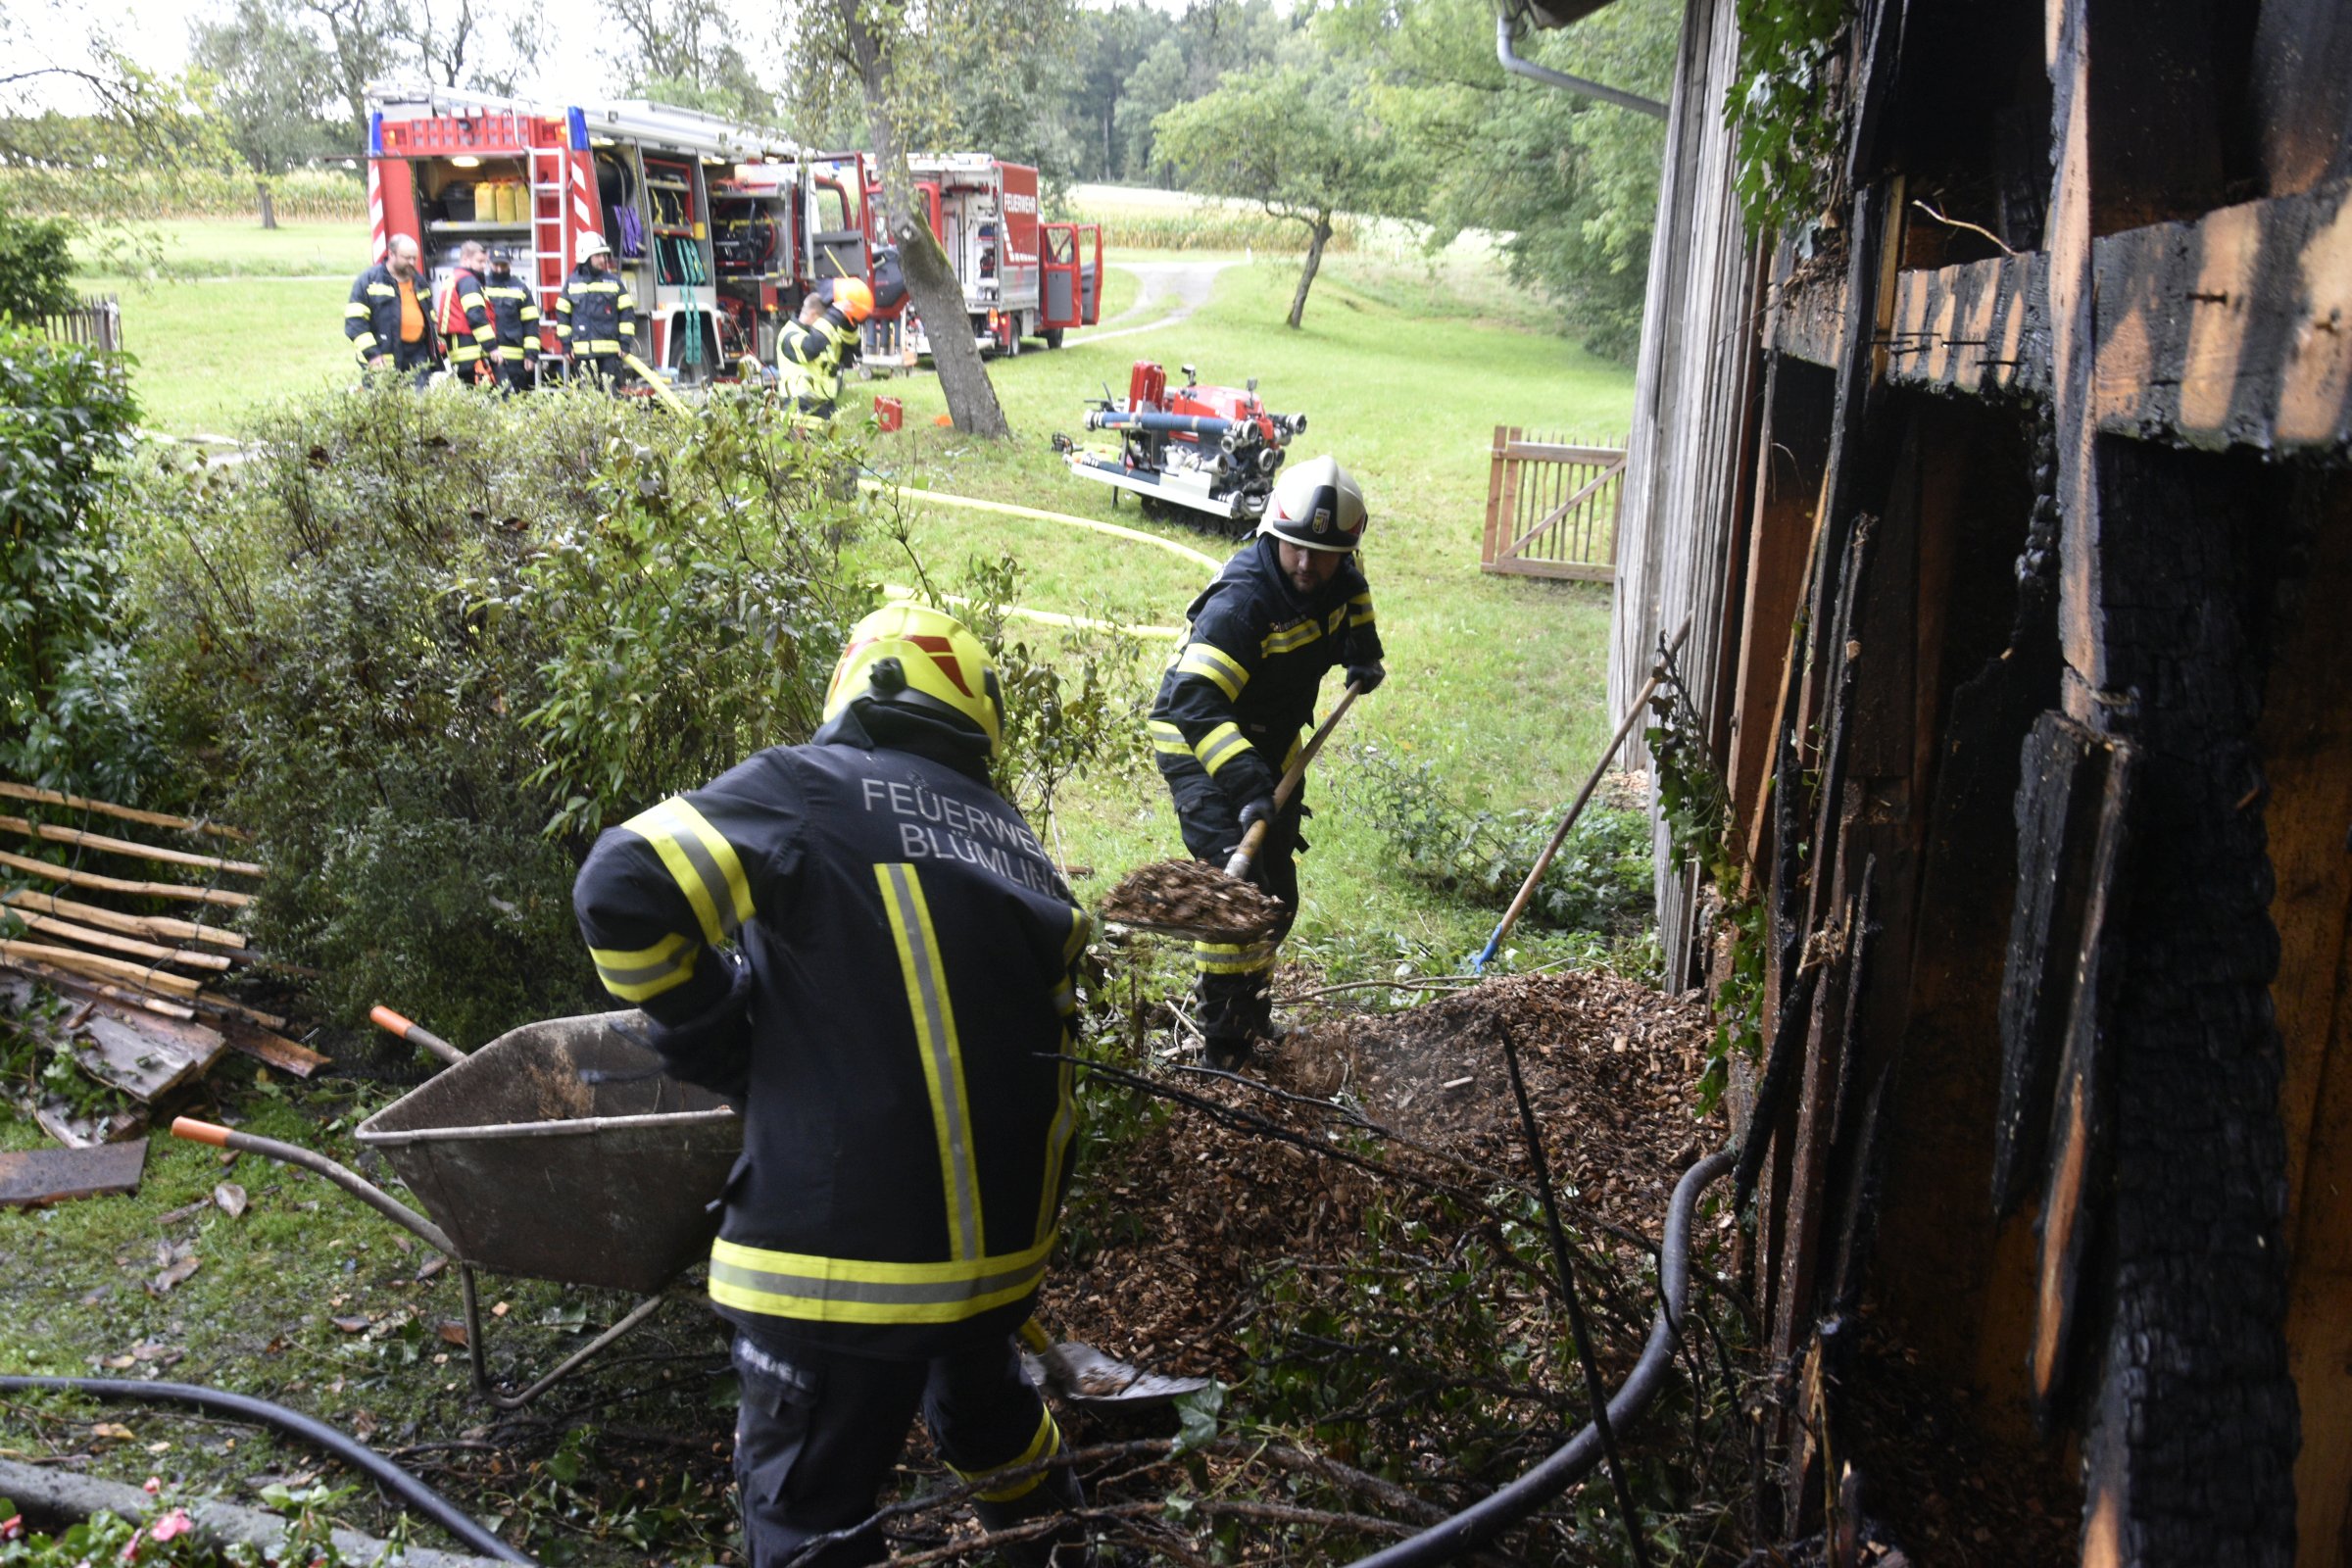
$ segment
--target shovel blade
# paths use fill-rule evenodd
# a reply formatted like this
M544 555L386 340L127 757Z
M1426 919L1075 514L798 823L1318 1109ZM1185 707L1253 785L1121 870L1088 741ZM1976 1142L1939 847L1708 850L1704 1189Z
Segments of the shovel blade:
M1206 1387L1207 1379L1156 1375L1106 1354L1082 1342L1058 1342L1039 1353L1023 1352L1023 1363L1031 1378L1066 1401L1082 1404L1137 1406L1165 1402Z

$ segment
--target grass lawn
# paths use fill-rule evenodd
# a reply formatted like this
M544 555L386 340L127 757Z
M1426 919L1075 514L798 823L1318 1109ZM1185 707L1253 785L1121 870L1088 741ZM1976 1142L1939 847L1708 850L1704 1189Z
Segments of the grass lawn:
M1132 305L1139 284L1119 261L1224 261L1210 304L1180 324L992 362L992 376L1017 436L1001 446L967 440L931 422L945 403L927 372L854 385L853 400L895 394L906 404L906 429L875 438L874 467L904 482L1137 525L1222 558L1230 543L1173 523L1148 523L1105 488L1071 477L1048 447L1053 431L1080 434L1084 398L1124 389L1135 359L1196 365L1210 382L1256 376L1271 408L1310 416L1294 457L1335 453L1363 482L1374 515L1365 557L1390 652L1392 684L1353 713L1309 787L1318 802L1299 936L1368 960L1400 945L1458 955L1482 937L1494 912L1430 895L1395 874L1388 844L1345 803L1354 748L1376 744L1406 763L1432 762L1457 797L1492 809L1551 809L1569 794L1612 725L1601 711L1608 600L1605 589L1486 576L1477 567L1492 427L1510 422L1602 438L1626 427L1632 375L1530 325L1542 310L1501 285L1475 243L1428 259L1392 247L1330 259L1298 333L1283 327L1298 258L1114 253L1102 304L1106 321ZM349 372L339 327L347 283L262 275L358 237L335 224L289 225L272 235L246 223L166 224L235 279L184 282L92 281L121 290L148 425L164 431L232 433L260 406L340 382ZM957 577L966 559L1011 551L1022 563L1031 607L1175 626L1206 570L1174 555L1054 524L944 510L916 514L913 537L935 578ZM1095 893L1126 866L1173 852L1178 840L1157 780L1073 786L1054 823L1069 860L1100 867ZM874 543L862 563L878 581L910 580L896 548Z

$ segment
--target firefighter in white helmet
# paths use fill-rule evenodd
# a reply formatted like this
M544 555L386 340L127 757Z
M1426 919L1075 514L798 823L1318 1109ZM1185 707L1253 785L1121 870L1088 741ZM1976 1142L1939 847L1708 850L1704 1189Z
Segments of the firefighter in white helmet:
M740 1391L736 1461L752 1568L825 1568L882 1560L887 1546L871 1516L918 1406L942 1457L972 1489L976 1514L991 1530L1084 1500L1055 1424L1024 1371L1011 1336L1031 1312L1054 1244L1077 1131L1071 1063L1077 970L1092 925L1032 830L989 781L1005 723L1001 682L982 642L953 616L919 605L877 610L850 631L810 744L763 750L704 787L664 801L604 834L579 872L573 904L601 980L620 1004L642 1006L670 1072L725 1096L743 1110L744 1156L725 1188L709 1295L733 1327ZM1012 1544L1014 1564L1045 1564L1056 1543L1049 1536Z
M1386 677L1371 595L1356 554L1368 518L1361 492L1348 471L1328 455L1286 469L1272 490L1256 537L1236 554L1188 609L1189 628L1163 677L1148 723L1156 761L1169 788L1187 849L1196 858L1222 866L1252 822L1269 817L1269 831L1250 878L1286 906L1276 935L1258 944L1195 943L1197 1011L1211 1065L1237 1067L1248 1061L1255 1042L1274 1036L1269 989L1277 946L1296 912L1299 891L1294 854L1307 847L1298 833L1304 812L1302 788L1277 811L1273 798L1278 781L1305 739L1323 676L1336 666L1368 693Z
M626 374L620 355L637 353L637 308L608 243L601 234L584 233L575 244L577 263L557 300L557 333L570 359L574 376L591 378L612 386Z

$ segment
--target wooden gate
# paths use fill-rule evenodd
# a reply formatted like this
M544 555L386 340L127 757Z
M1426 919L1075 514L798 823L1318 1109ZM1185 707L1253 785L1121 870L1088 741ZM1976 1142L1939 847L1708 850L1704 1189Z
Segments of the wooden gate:
M1614 581L1618 521L1626 455L1622 446L1578 445L1532 436L1516 427L1494 428L1481 563L1484 571L1610 583Z

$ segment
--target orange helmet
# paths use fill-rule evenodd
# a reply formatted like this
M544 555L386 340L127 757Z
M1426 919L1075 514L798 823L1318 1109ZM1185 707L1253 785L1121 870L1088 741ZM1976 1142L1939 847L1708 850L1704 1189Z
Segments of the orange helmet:
M830 302L840 309L851 324L859 324L873 313L874 297L870 286L861 279L845 278L834 280L830 286Z

